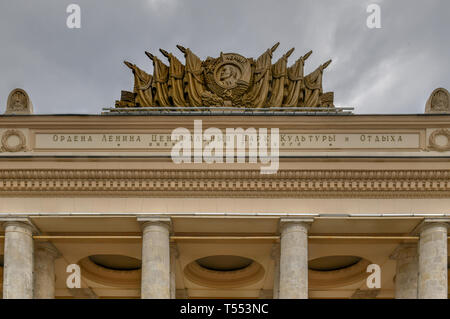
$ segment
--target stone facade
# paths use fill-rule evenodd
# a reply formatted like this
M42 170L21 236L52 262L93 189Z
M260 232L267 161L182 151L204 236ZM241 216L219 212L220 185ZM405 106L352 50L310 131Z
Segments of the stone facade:
M408 115L392 116L230 116L208 115L203 117L205 127L280 127L280 167L276 175L262 175L254 163L175 165L170 158L170 144L165 145L172 129L192 123L190 116L12 116L0 116L0 218L4 231L0 236L0 253L4 258L2 291L4 298L441 298L448 298L448 235L447 231L450 188L450 150L447 146L448 115L435 114L418 117ZM382 272L381 289L366 288L367 268L369 264L379 264ZM81 279L80 288L67 288L67 265L80 264Z

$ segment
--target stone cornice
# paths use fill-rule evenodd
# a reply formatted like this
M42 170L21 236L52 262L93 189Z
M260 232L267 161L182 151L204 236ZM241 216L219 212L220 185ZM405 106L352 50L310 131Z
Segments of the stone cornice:
M272 127L312 129L357 128L377 128L386 129L390 128L401 129L409 128L446 127L450 126L450 114L416 114L394 115L319 115L277 116L266 115L254 116L237 115L233 116L219 115L174 116L162 115L154 116L112 115L91 115L87 114L73 115L58 115L22 115L18 116L6 115L0 115L0 126L4 128L14 128L19 127L41 129L53 129L57 128L70 129L74 128L85 129L98 129L105 128L124 129L173 128L178 126L189 127L193 125L194 119L202 119L206 124L220 127L236 127L237 125L252 126L262 125Z
M107 196L112 195L163 197L271 197L312 198L316 197L331 198L354 197L397 198L450 197L450 170L282 170L274 175L261 175L259 170L184 170L112 169L12 169L10 170L0 170L0 196L97 195Z

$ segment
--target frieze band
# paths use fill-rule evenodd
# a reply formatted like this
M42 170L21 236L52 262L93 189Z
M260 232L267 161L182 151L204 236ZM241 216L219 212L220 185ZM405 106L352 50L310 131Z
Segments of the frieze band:
M259 170L244 170L234 171L212 170L124 170L56 170L52 169L28 170L14 169L16 170L0 170L0 196L23 195L109 195L181 197L256 197L301 198L305 197L334 198L347 198L358 197L376 198L380 197L395 198L450 197L450 170L280 170L277 175L261 175Z

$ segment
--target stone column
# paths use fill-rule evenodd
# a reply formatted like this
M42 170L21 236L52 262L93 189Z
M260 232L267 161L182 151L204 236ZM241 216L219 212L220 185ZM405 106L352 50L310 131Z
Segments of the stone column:
M142 250L142 267L141 290L141 299L170 299L170 255L169 240L170 218L148 218L138 220L142 222L143 235Z
M170 246L170 299L176 299L176 260L178 259L179 253L177 247L175 243L171 243Z
M32 236L33 232L33 226L25 221L6 221L3 226L5 230L4 253L4 265L3 296L4 299L33 299L33 240Z
M51 243L47 242L43 242L35 244L34 269L34 299L55 299L55 269L54 262L57 257L59 257L59 253L55 247Z
M279 299L279 295L280 275L280 244L275 244L272 248L271 256L274 261L274 273L273 292L273 299Z
M419 269L418 292L418 299L448 299L448 277L447 260L448 256L447 245L447 240L448 224L444 222L435 222L426 220L420 229L419 250Z
M400 244L389 258L396 260L395 290L395 299L417 299L418 271L418 248L417 244Z
M281 243L280 248L280 276L279 299L308 299L308 229L313 219L304 219L290 218L280 220Z

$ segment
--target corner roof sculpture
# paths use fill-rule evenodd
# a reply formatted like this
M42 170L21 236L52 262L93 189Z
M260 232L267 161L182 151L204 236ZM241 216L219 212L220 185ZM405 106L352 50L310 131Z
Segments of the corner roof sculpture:
M203 61L188 48L177 44L177 48L185 55L185 66L171 53L161 49L159 50L168 60L168 66L156 56L148 52L144 52L153 62L153 76L147 73L135 65L127 61L123 62L132 70L134 77L134 92L122 91L121 101L116 101L116 108L163 107L226 107L249 108L318 108L322 107L333 108L333 92L323 93L322 82L323 72L331 62L330 60L321 65L311 73L304 77L304 65L312 51L299 58L294 64L288 67L288 59L293 52L294 48L285 53L278 61L272 64L272 56L280 43L276 43L255 60L235 53L221 53L217 59L209 57Z

